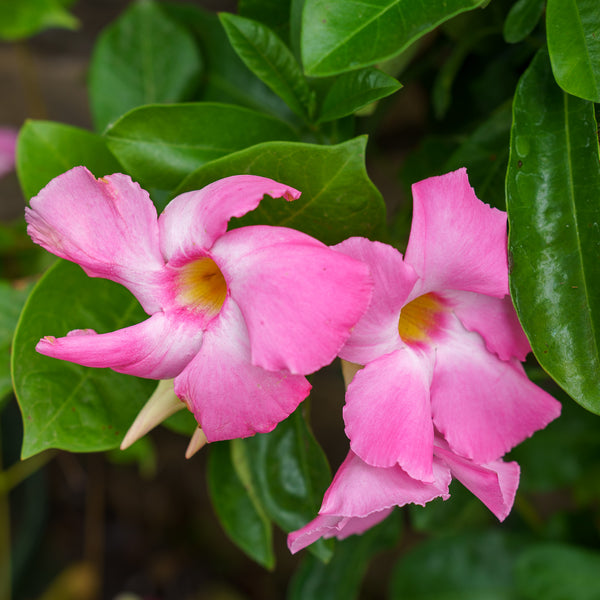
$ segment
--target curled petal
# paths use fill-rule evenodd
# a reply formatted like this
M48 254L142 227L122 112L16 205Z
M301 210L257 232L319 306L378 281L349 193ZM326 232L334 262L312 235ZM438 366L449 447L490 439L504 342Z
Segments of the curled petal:
M506 214L483 203L476 196L468 181L465 168L441 176L429 178L413 185L413 220L405 258L423 280L416 287L413 297L432 291L461 290L476 292L501 298L508 294L508 278Z
M520 363L516 360L504 361L487 351L479 334L463 331L454 331L443 345L438 345L431 389L431 400L433 420L436 427L443 435L454 452L483 464L498 459L513 447L559 416L561 408L560 403L528 379Z
M399 465L412 477L421 481L433 482L433 429L429 396L432 367L432 359L408 348L404 348L386 355L369 363L365 368L357 372L347 390L344 411L345 430L350 442L352 450L371 466L384 467Z
M84 167L75 167L52 180L38 195L31 199L30 208L25 209L28 232L32 240L56 255L81 265L89 276L110 279L127 287L138 299L146 311L151 314L160 309L159 288L163 274L164 262L161 257L158 240L157 214L149 195L126 175L114 174L98 180Z
M321 538L327 539L335 536L337 539L344 539L350 535L363 533L370 528L376 525L388 516L394 508L390 508L373 513L365 517L350 517L323 515L319 515L305 526L300 529L289 534L287 542L290 552L294 554Z
M175 393L186 402L210 442L251 436L259 432L268 432L295 410L298 405L309 393L311 387L305 377L291 374L283 371L271 372L251 364L248 335L243 319L235 302L230 300L224 306L218 317L211 323L206 331L203 344L197 356L175 380Z
M520 473L519 465L515 462L507 463L501 460L494 461L481 465L457 455L447 449L436 447L436 454L450 469L453 477L457 478L461 483L483 502L500 521L504 520L511 511L519 481Z
M15 163L15 153L18 134L16 130L8 128L0 128L0 177L1 177L13 170Z
M118 372L153 379L169 379L178 375L197 353L202 343L202 333L193 323L171 318L163 313L157 313L141 323L109 333L99 334L92 330L77 330L69 332L66 337L56 338L49 336L42 338L35 348L41 354L62 360L70 361L84 366L104 368L108 367Z
M528 340L520 324L509 295L501 299L471 292L455 291L444 292L444 297L450 300L453 306L453 311L467 330L479 333L485 341L486 348L491 352L496 353L501 360L508 360L514 357L523 362L531 349Z
M289 201L299 198L301 194L298 190L264 177L249 175L238 175L218 180L200 190L188 192L178 196L169 203L159 218L159 223L162 253L167 261L177 261L196 256L198 252L210 249L215 241L226 232L229 220L233 217L240 217L257 207L265 195L275 198L282 197Z
M350 331L367 308L371 295L372 285L367 266L356 260L334 251L311 237L293 230L279 227L253 226L230 231L219 239L212 250L212 254L224 273L232 297L238 303L248 328L253 363L271 371L285 370L299 374L309 374L330 363L348 338Z
M345 345L340 352L340 358L363 365L379 357L403 346L398 330L398 323L401 310L408 298L417 279L417 275L411 267L403 261L402 255L394 247L378 242L373 242L364 238L351 238L331 248L337 251L364 262L368 265L374 284L373 293L370 305L353 330Z

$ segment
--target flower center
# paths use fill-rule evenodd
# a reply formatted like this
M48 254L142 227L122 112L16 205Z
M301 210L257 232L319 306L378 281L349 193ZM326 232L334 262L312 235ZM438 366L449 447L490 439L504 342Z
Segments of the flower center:
M209 317L215 316L221 310L227 294L227 286L224 276L212 258L204 257L189 263L180 269L177 278L178 300L184 305Z
M429 340L434 332L441 326L442 316L445 311L444 301L436 293L428 293L414 299L402 308L398 325L399 334L402 340L407 344L418 344Z

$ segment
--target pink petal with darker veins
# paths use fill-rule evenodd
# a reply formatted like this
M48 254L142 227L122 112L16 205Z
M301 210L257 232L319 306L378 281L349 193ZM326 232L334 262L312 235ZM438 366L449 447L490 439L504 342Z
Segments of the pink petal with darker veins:
M430 178L413 185L413 220L405 258L422 279L415 287L411 298L433 291L458 290L477 292L502 298L508 293L508 279L506 213L490 207L479 200L469 184L465 168L444 175Z
M25 209L28 232L33 241L58 256L79 264L89 276L110 279L127 287L138 299L146 311L151 314L160 309L160 286L164 271L164 262L160 253L156 210L147 192L125 175L115 174L98 180L84 167L75 167L54 179L30 201L31 208Z
M349 338L338 355L345 360L363 365L381 356L404 346L399 336L398 325L400 313L418 277L413 269L403 261L402 255L394 247L378 242L373 242L364 238L351 238L331 248L341 253L362 261L368 265L374 284L372 300L367 310L353 329Z
M444 298L451 301L454 312L467 330L479 333L485 341L486 348L491 352L497 354L500 359L507 360L514 358L524 361L531 348L528 340L520 324L509 295L501 299L471 292L455 291L444 292Z
M178 263L185 261L209 250L217 239L226 232L229 220L233 217L240 217L257 207L265 195L275 198L282 197L290 201L299 198L301 194L298 190L264 177L249 175L238 175L216 181L199 190L184 193L173 199L164 210L159 219L159 223L162 253L166 260Z
M399 465L412 477L421 481L433 482L433 428L429 395L433 359L409 348L405 348L386 355L369 363L365 368L357 372L347 390L344 411L345 430L353 451L371 466L384 467Z
M367 308L371 296L372 284L367 266L356 260L334 251L311 237L293 230L279 227L255 226L233 230L222 236L213 246L212 255L224 274L231 295L239 305L248 329L252 359L252 363L272 371L287 370L298 375L311 373L330 363L348 338L350 331Z
M175 393L187 403L203 430L209 442L245 437L270 431L281 421L288 417L309 394L311 387L305 377L291 374L283 371L271 372L251 364L248 334L238 307L233 300L227 300L217 319L211 322L205 332L203 344L198 354L175 381Z
M76 363L84 366L100 368L110 368L118 372L153 379L170 379L179 374L197 353L202 343L202 331L197 328L193 322L171 319L163 313L157 313L141 323L109 333L99 334L91 330L74 330L65 337L56 338L48 336L39 341L35 349L43 355Z
M450 332L444 344L437 347L431 391L431 401L433 420L436 427L443 435L454 452L480 463L485 463L498 459L513 447L559 416L561 409L560 403L528 379L519 361L515 360L504 361L486 350L481 336L461 328L462 332L457 330Z

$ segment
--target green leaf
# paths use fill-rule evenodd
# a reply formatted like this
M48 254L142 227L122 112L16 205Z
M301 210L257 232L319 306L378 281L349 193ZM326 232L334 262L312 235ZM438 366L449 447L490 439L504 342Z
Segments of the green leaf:
M284 226L300 230L313 236L328 244L333 244L353 235L374 236L385 224L385 207L381 195L369 179L364 165L366 138L360 137L336 146L322 146L298 143L272 142L258 145L207 164L190 175L175 193L198 189L217 179L232 175L245 173L264 176L283 182L303 192L301 198L291 203L267 198L262 201L259 208L239 220L231 221L236 225L264 224Z
M546 600L597 600L600 596L600 553L580 548L557 544L542 544L532 547L525 551L518 561L516 571L517 588L520 593L519 598L526 600L537 600L542 598Z
M543 12L545 4L545 0L518 0L511 8L504 23L503 30L503 36L506 42L511 43L516 43L521 41L527 37L535 28Z
M105 134L109 148L126 168L128 173L145 188L173 189L188 175L200 165L220 157L264 141L277 140L291 140L297 137L292 128L283 122L270 116L237 106L213 103L192 103L188 104L143 106L128 113L116 122Z
M247 459L243 452L238 456L232 456L235 446L227 441L210 444L208 471L208 478L210 497L220 522L231 540L249 556L258 563L270 569L276 564L273 552L272 531L271 523L257 499L257 494L249 477L240 478L238 472L245 469L239 462ZM234 466L234 460L238 463Z
M458 14L482 5L486 0L448 0L444 2L415 2L411 0L374 0L368 3L361 0L306 0L302 20L301 42L303 63L306 73L313 76L327 76L367 66L399 54L413 42L440 24Z
M50 180L75 166L84 165L98 177L122 171L122 167L108 149L105 140L101 137L88 131L74 127L52 122L27 120L20 131L16 154L16 168L24 196L29 199L38 193Z
M268 516L287 533L300 528L315 517L320 506L325 490L331 482L331 474L325 455L309 430L303 417L301 407L271 432L240 440L233 440L234 456L244 457L244 464L247 469L260 503ZM331 556L331 543L321 540L309 548L322 560L328 560ZM236 462L240 463L239 457Z
M10 371L10 358L12 341L14 333L21 310L29 293L29 288L22 286L19 288L15 287L6 281L0 281L0 403L12 391L12 383Z
M600 102L600 24L597 0L548 0L546 14L547 43L553 72L557 82L566 92L593 102Z
M336 79L324 98L319 115L318 122L323 122L341 118L348 115L352 114L370 103L392 94L403 86L395 79L376 69L371 68L343 74Z
M314 110L314 98L301 70L300 66L287 46L279 39L275 33L266 26L256 21L227 13L221 13L220 18L231 44L242 60L250 70L274 92L282 98L294 113L303 118L310 119Z
M191 98L191 94L199 87L202 64L201 56L192 35L164 12L158 3L148 0L131 4L123 15L103 31L95 47L91 62L89 85L91 109L96 129L102 131L111 123L133 108L146 104L180 102Z
M449 537L435 538L421 544L403 556L394 568L390 596L390 600L429 600L433 598L439 600L515 600L514 577L514 564L520 549L520 540L502 534L496 530L486 532L466 534Z
M289 33L290 9L290 1L274 0L238 0L237 10L240 16L249 18L262 23L277 33L281 39L286 40Z
M201 47L205 61L203 84L199 99L209 102L217 102L241 105L287 120L294 116L285 103L254 75L245 65L233 49L221 23L217 16L196 6L179 4L169 4L164 6L165 10L182 25L188 27L195 35Z
M106 450L117 447L142 406L151 394L156 382L119 374L109 369L93 369L43 356L35 352L35 344L46 335L61 336L74 329L92 328L100 333L115 330L143 320L144 314L137 302L125 288L110 281L88 277L79 266L59 260L36 285L23 310L14 338L12 364L13 381L23 417L24 431L22 459L48 448L58 448L78 452Z
M5 0L0 3L0 39L7 40L15 40L31 36L45 29L55 27L61 28L74 29L78 27L79 21L65 9L73 1L57 0Z
M401 530L400 512L396 511L381 523L361 535L354 535L342 541L336 542L334 555L327 565L310 554L306 555L291 581L287 600L351 600L358 597L361 582L372 558L382 551L395 545Z
M509 164L506 183L507 201L510 228L509 249L512 266L510 279L512 296L521 322L540 364L576 401L589 410L600 414L600 389L597 382L600 369L600 230L600 205L598 198L600 171L596 122L592 104L565 93L555 85L546 53L541 50L521 79L515 95Z

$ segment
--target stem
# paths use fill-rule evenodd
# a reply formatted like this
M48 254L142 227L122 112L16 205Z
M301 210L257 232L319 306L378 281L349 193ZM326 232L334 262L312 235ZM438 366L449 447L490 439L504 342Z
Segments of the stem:
M10 518L9 493L8 489L0 488L0 600L11 600L11 541ZM0 441L0 469L2 465L2 455L1 438ZM0 471L0 475L4 477L5 473Z

